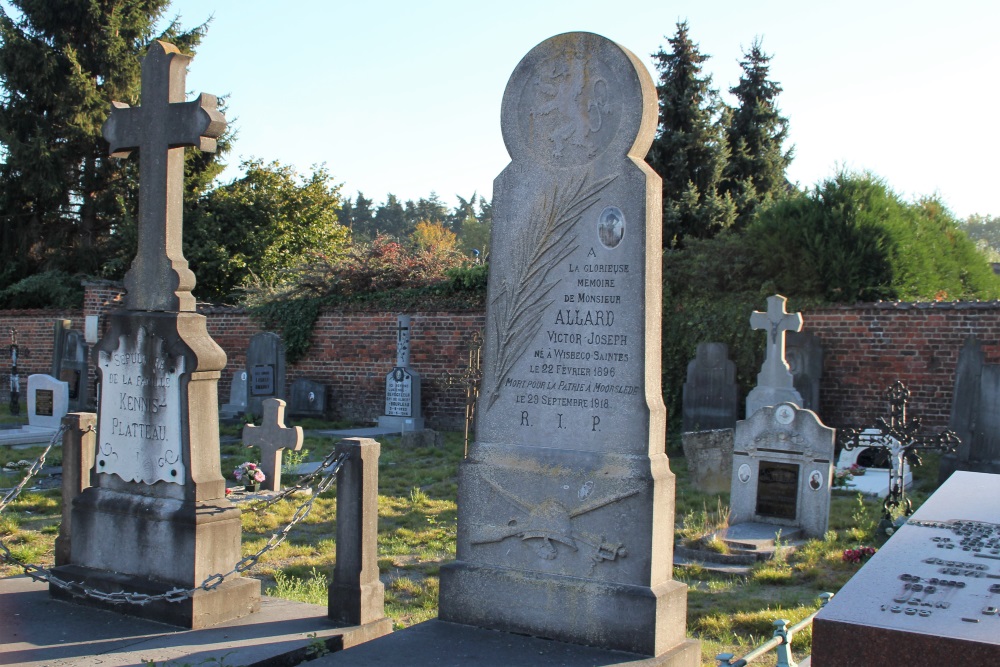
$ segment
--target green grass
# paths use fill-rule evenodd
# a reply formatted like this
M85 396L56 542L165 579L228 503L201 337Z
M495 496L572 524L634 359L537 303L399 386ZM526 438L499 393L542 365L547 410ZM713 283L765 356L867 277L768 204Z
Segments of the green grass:
M715 665L714 656L722 651L742 655L772 636L774 619L785 618L794 623L816 609L820 592L836 592L861 566L842 561L843 550L880 544L875 530L881 514L881 502L848 492L833 492L829 529L825 537L808 541L788 557L755 565L747 575L735 576L716 573L697 566L674 568L674 578L688 585L688 634L702 642L703 665ZM463 451L462 433L447 433L442 447L402 447L398 437L382 438L379 471L379 529L378 562L385 591L385 609L397 629L436 617L440 567L455 557L457 474ZM281 546L267 554L248 574L261 580L268 595L324 605L336 558L336 498L333 489L314 500L312 510ZM60 491L26 492L0 516L0 537L17 556L50 566L61 513ZM676 538L697 541L727 524L729 494L709 495L694 490L688 482L685 462L678 451L671 451L671 468L676 476ZM265 516L243 511L243 555L255 553L291 519L299 505L310 497L302 494L276 504ZM937 486L938 455L929 455L914 473L917 488L909 494L917 507ZM223 472L229 478L235 465L255 457L239 443L223 445ZM303 449L308 460L320 461L333 449L333 437L308 437ZM812 635L807 631L796 635L794 646L797 658L809 654ZM20 567L0 562L0 577L20 574ZM15 459L30 458L24 450L16 452ZM228 426L229 435L238 435L238 427ZM713 548L714 543L708 538L701 543Z

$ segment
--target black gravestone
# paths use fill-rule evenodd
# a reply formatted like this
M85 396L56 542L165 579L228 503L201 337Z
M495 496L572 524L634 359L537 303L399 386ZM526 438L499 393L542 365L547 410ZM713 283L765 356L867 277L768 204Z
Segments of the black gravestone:
M690 432L734 428L737 419L739 406L735 364L728 357L728 346L723 343L707 342L698 345L695 359L688 364L686 381L683 387L683 402L682 427L684 432Z
M786 335L786 359L793 377L793 385L803 399L802 407L819 413L820 399L820 385L822 377L823 363L823 349L818 337L811 333L788 331Z
M71 320L58 320L54 327L54 340L51 376L68 384L69 410L75 412L88 410L88 357L89 349L84 336L81 332L69 328Z
M326 386L314 381L300 377L292 383L290 389L289 416L308 417L323 417L325 413L327 390Z

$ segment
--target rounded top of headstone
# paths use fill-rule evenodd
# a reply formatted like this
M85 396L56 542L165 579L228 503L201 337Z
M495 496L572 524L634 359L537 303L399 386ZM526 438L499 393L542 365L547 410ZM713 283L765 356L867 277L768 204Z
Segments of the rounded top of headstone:
M502 108L501 128L506 146L513 160L527 158L557 167L572 167L591 162L609 150L618 155L629 154L644 157L652 142L657 122L657 99L655 87L646 67L627 49L599 35L582 32L571 32L552 37L533 48L519 63L512 74L505 90Z

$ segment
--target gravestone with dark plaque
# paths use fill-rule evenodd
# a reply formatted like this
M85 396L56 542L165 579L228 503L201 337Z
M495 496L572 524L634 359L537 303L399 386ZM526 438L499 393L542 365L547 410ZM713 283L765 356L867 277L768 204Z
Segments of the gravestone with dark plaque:
M271 332L262 332L253 336L250 341L247 353L248 392L247 411L254 415L262 415L261 402L268 398L285 398L286 363L284 344L278 334Z
M424 420L421 415L421 376L410 367L411 318L407 315L400 315L397 319L397 330L396 334L397 352L396 364L386 377L385 414L379 417L377 425L381 428L390 428L401 431L420 431L424 429Z
M801 407L803 403L802 395L794 387L794 379L786 359L786 331L801 331L803 321L800 313L786 313L785 306L787 299L780 295L774 295L767 298L767 312L754 311L749 319L753 330L764 330L767 335L765 360L757 377L757 384L748 394L746 400L746 415L748 419L759 409L785 402L793 403Z
M683 386L682 429L684 433L734 428L738 415L738 389L735 364L728 357L728 346L723 343L698 343L695 359L688 364L686 381Z
M28 377L28 419L30 427L48 429L53 433L59 428L62 418L69 410L69 385L48 375L40 374L34 374Z
M655 656L653 664L700 665L699 643L685 638L687 586L673 579L674 478L665 455L665 410L661 396L661 180L643 161L655 133L658 96L643 62L616 43L591 33L568 33L548 39L529 52L515 68L504 94L501 126L512 162L495 180L493 232L483 370L475 439L460 467L457 560L441 569L440 610L442 620Z
M72 513L73 537L69 563L54 569L59 578L102 593L123 591L153 595L147 604L114 606L114 610L189 628L205 627L254 612L260 605L260 582L237 574L215 579L213 575L230 572L241 557L241 512L227 500L220 464L217 384L227 356L207 333L205 317L195 313L194 278L181 251L184 147L192 145L211 152L226 123L212 95L185 102L185 75L190 59L169 43L153 42L142 63L141 106L131 107L115 102L103 130L114 157L138 150L140 178L138 252L125 279L125 309L108 314L109 328L95 349L100 395L97 448L90 486L74 499ZM53 580L49 587L54 596L97 606L112 606L98 595L79 598ZM190 595L166 597L170 591L190 591ZM199 587L208 580L217 585Z
M828 528L835 436L835 430L824 426L814 413L790 403L784 403L762 408L747 419L736 423L730 503L730 526L753 522L778 526L786 537L798 529L808 537L822 537Z

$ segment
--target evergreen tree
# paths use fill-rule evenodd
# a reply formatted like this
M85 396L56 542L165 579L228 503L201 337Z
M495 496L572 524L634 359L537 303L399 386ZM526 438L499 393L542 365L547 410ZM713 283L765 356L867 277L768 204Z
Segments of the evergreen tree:
M653 54L658 73L659 121L657 134L647 159L663 180L663 241L665 246L679 246L685 237L710 237L731 226L735 219L735 207L729 195L720 191L720 184L728 153L719 120L725 121L727 111L711 85L711 75L702 75L702 64L708 59L690 39L687 22L679 22L675 36L668 38L670 51L661 50Z
M374 238L377 234L375 223L374 212L372 208L373 200L365 197L360 190L351 209L351 231L361 239L365 239Z
M759 205L782 195L787 187L785 172L792 159L792 149L784 151L783 146L788 134L788 120L781 115L777 105L777 98L782 90L779 84L768 78L770 57L762 50L760 40L756 38L750 49L745 52L741 65L743 72L738 84L729 90L738 99L738 105L730 115L725 132L730 155L724 174L723 190L731 196L737 208L736 228L743 228L748 224Z
M378 234L387 234L399 238L406 238L408 229L403 205L394 194L389 193L384 204L377 209L374 216L374 226Z
M111 159L100 132L113 100L139 105L141 57L154 37L170 41L191 54L206 32L207 23L183 32L175 20L158 36L154 31L170 0L45 0L12 0L0 10L0 183L0 255L4 260L0 275L0 288L41 272L66 275L81 273L119 277L128 266L136 247L123 248L124 240L135 238L134 226L137 215L137 159ZM221 169L214 156L189 156L188 198L191 202ZM219 145L224 151L228 136Z

